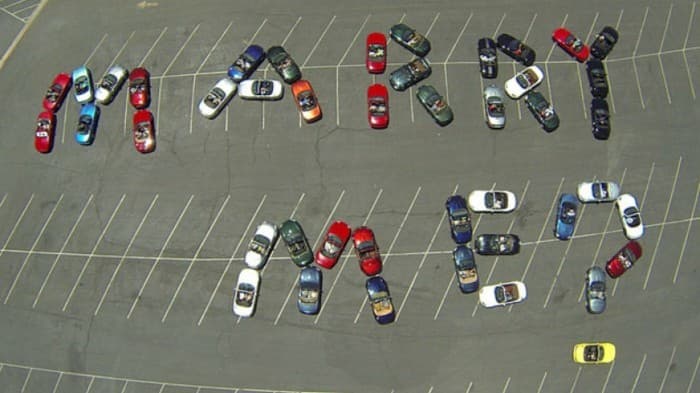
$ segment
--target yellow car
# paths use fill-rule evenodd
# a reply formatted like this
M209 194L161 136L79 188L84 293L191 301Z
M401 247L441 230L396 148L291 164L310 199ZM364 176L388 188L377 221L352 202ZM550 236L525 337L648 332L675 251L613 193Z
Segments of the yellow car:
M615 346L611 343L581 343L575 345L573 349L573 358L574 362L582 364L596 364L611 363L615 358L616 351Z

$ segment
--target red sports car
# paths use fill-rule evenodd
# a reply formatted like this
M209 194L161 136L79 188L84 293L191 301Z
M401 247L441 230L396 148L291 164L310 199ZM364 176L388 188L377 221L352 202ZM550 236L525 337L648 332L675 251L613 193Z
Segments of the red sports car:
M40 113L37 118L37 125L35 133L34 145L36 150L41 153L50 153L53 147L54 141L56 118L54 113L48 110Z
M130 102L135 109L145 109L150 103L150 73L144 68L140 67L131 71L129 75L129 96Z
M72 85L72 78L69 74L63 73L58 73L55 77L47 91L43 100L43 106L47 111L56 112L59 110L66 96Z
M331 224L323 241L315 254L315 260L317 264L327 269L333 268L339 259L351 235L351 229L348 224L343 221L336 221Z
M631 240L610 259L606 264L606 271L611 278L616 278L622 275L626 271L631 268L636 261L642 256L642 249L640 244L636 240Z
M366 41L366 66L369 73L375 74L379 74L384 72L386 68L386 57L387 41L384 33L374 32L368 35Z
M133 117L133 132L135 149L141 153L152 153L155 149L156 145L154 121L152 113L148 110L137 110Z
M369 276L373 276L381 273L382 267L382 262L378 245L377 245L373 231L367 227L363 226L356 229L353 233L352 238L357 257L358 256L360 268L365 275Z
M367 91L368 111L368 118L370 126L375 129L383 129L387 127L389 122L389 100L387 88L382 84L377 83L369 86Z
M552 39L563 49L570 55L582 63L588 59L590 51L588 46L575 36L566 28L562 27L555 29L552 35Z

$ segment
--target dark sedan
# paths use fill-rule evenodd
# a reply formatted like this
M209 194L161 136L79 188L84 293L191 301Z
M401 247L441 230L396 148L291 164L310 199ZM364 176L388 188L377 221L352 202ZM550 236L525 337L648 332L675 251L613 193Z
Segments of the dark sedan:
M408 63L393 71L390 75L390 83L393 88L398 91L403 91L431 75L431 67L427 60L423 58L418 58Z
M498 69L496 44L492 38L482 38L478 40L478 50L480 71L483 78L491 79L497 77Z
M250 45L245 50L228 69L228 76L235 82L239 82L250 77L252 74L265 59L265 52L263 48L257 45Z
M472 250L464 245L460 245L453 250L453 258L456 274L456 279L461 292L466 293L471 293L476 292L479 288L479 280L477 268Z
M604 98L608 95L609 89L605 68L603 62L597 59L592 59L586 62L586 69L591 93L594 98Z
M299 289L297 301L298 310L302 313L308 315L313 315L319 312L321 304L322 282L322 274L320 269L314 266L308 266L301 270L299 277Z
M602 140L606 140L609 138L611 130L609 107L605 99L594 98L591 103L591 109L592 132L595 139Z
M267 58L271 65L284 81L286 83L291 84L301 79L302 75L301 70L289 53L281 46L271 46L267 52Z
M375 276L367 279L366 282L366 287L368 298L375 320L380 324L387 324L393 322L395 319L395 312L388 286L385 280L379 276Z
M417 88L416 95L422 105L438 125L443 126L447 126L453 121L454 117L452 110L445 100L432 85L424 85Z
M596 58L601 60L605 59L612 50L619 38L618 32L613 28L609 26L605 26L601 32L596 35L593 42L590 46L591 55Z
M391 27L389 33L390 37L400 45L419 57L425 57L431 49L430 41L424 36L405 24L401 23Z
M525 66L530 66L535 62L536 54L533 49L519 40L508 34L504 33L497 36L497 44L500 50L507 55Z
M472 232L471 217L467 207L466 199L460 195L452 195L445 201L445 206L449 221L451 237L458 244L464 244L469 242L472 237Z
M479 254L484 255L509 255L518 254L520 247L520 240L518 236L513 234L484 234L478 236L474 244L475 251Z
M553 107L542 94L536 91L532 91L526 94L525 100L526 106L538 122L546 132L551 132L555 130L559 127L559 118Z

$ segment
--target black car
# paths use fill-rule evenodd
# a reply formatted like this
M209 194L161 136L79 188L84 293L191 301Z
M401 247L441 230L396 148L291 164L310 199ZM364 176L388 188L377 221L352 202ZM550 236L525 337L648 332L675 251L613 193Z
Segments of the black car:
M596 98L604 98L607 96L609 89L603 62L597 59L591 59L586 63L586 67L589 83L591 94Z
M474 246L476 253L483 255L509 255L518 254L520 247L520 240L518 236L513 234L482 234L477 237Z
M525 98L525 102L528 109L546 132L552 132L559 127L559 118L553 107L542 94L536 91L530 91Z
M398 91L403 91L431 75L431 67L426 58L417 58L390 73L390 83L393 88Z
M480 69L481 74L483 78L491 79L497 77L498 67L497 58L496 43L490 38L482 38L478 40L478 50Z
M606 99L594 98L591 103L591 110L592 130L594 138L600 140L606 140L609 138L611 129L609 108Z
M300 68L288 52L282 46L271 46L267 52L267 59L275 70L286 83L291 84L301 79L302 75Z
M602 60L608 55L615 45L619 39L619 35L617 31L613 28L609 26L605 26L601 32L597 34L594 40L590 46L591 55L596 58Z
M507 55L525 66L531 66L535 61L536 55L534 50L519 40L508 34L504 33L497 36L497 44L499 49Z

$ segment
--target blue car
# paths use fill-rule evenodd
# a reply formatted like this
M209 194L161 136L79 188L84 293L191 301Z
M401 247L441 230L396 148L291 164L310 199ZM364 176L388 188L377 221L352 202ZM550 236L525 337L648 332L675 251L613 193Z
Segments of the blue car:
M555 237L561 240L569 240L573 235L577 215L578 205L578 200L576 196L568 193L565 193L560 196L557 206L557 211L554 232Z
M94 99L94 89L91 71L84 65L74 69L72 73L72 78L76 101L80 104L84 104L92 102Z
M395 319L395 312L386 280L379 276L374 276L366 279L366 287L368 295L368 299L375 319L379 324L387 324L393 322Z
M464 244L469 242L472 237L472 229L470 213L467 208L467 204L465 198L459 195L453 195L448 198L445 205L449 218L449 222L451 231L451 235L454 241L459 244Z
M453 259L456 272L456 279L461 292L466 293L471 293L476 292L479 288L479 279L476 264L475 263L473 251L469 248L463 245L458 245L453 251Z
M100 115L100 108L96 105L92 103L89 103L82 106L76 131L75 138L78 144L83 145L91 145L94 141L95 136Z
M298 310L302 313L308 315L313 315L319 312L321 304L322 282L322 274L319 268L312 266L308 266L301 270L299 277L299 289L297 301Z
M266 56L264 49L257 45L250 45L237 59L228 69L228 76L236 83L249 78L262 62L265 60Z

